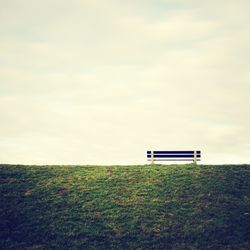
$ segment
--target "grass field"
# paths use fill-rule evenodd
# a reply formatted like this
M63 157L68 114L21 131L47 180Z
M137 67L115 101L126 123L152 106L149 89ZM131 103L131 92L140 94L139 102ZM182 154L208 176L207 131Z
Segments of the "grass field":
M186 164L188 165L124 166L28 166L0 165L0 225L1 249L214 249L250 249L250 165L222 165L214 166Z

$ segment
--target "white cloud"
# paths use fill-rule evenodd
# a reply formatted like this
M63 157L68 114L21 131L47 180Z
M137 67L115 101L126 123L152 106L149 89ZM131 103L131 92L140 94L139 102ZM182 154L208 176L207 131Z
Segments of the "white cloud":
M250 35L247 25L249 21L248 11L250 4L246 1L212 1L205 3L194 1L98 1L22 1L14 0L1 3L0 20L1 39L0 44L0 111L1 115L0 136L1 162L53 164L57 163L102 164L129 164L145 163L145 150L150 149L202 149L204 163L241 163L249 161L250 135L248 128L250 124L249 111L250 102L248 98L250 89L249 64L249 46Z

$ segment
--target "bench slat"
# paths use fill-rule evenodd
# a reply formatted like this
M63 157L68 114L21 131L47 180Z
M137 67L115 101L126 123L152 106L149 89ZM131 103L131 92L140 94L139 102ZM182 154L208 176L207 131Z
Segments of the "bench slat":
M194 154L194 151L153 151L155 155L156 154ZM197 151L196 150L197 154L201 153L201 151ZM148 154L151 154L151 151L147 151Z
M181 159L172 158L168 159L170 158L167 159L163 158L164 159L154 159L154 161L193 161L193 159L187 159L179 158ZM197 158L197 159L195 160L200 161L202 160ZM152 161L149 159L147 159L147 161Z
M194 158L194 154L192 155L154 155L156 154L152 155L155 157L153 158ZM151 155L146 156L149 158L151 158ZM197 155L197 157L200 157L200 155Z

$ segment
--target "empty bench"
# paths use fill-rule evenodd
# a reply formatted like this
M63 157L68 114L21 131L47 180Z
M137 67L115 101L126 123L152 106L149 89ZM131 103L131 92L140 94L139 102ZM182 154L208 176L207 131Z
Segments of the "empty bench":
M201 155L201 151L197 151L196 150L192 151L147 151L147 160L152 162L150 163L154 165L154 161L193 161L196 165L197 161L200 161Z

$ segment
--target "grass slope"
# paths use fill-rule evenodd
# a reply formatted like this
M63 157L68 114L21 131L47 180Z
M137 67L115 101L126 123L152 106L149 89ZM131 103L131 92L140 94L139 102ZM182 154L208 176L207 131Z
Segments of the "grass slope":
M191 164L187 165L125 166L26 166L0 165L0 232L1 242L0 248L5 249L250 249L250 165L230 165L210 166Z

